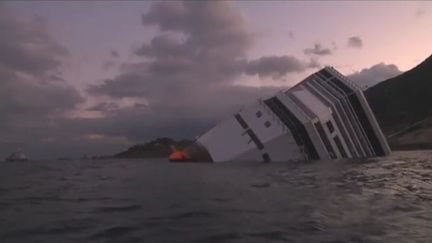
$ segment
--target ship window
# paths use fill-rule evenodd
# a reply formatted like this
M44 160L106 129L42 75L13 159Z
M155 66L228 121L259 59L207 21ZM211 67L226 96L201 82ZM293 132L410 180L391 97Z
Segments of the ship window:
M332 125L331 121L327 121L329 122L326 122L326 124L331 134L332 133L333 133L335 129L334 128L333 123Z
M262 112L261 111L257 111L259 112L256 112L256 115L259 119L262 115Z
M271 123L268 121L267 120L264 124L266 128L267 126L267 128L271 126Z

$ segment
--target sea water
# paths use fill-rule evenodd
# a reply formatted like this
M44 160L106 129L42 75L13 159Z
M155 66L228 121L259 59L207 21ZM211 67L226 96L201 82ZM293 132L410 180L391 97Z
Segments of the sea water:
M283 162L275 163L240 162L218 163L169 163L166 159L128 160L120 159L105 160L0 162L0 243L19 242L57 242L61 243L74 242L152 242L384 242L432 242L432 151L417 151L412 152L396 152L385 158L363 160L323 161L308 163Z

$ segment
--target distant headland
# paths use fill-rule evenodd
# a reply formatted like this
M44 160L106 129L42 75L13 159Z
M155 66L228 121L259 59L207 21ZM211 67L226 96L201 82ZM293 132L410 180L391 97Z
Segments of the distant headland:
M162 138L158 138L148 142L141 144L137 144L124 151L114 155L113 158L162 158L162 157L166 158L173 152L173 148L178 149L183 149L192 144L194 141L186 139L180 140L175 140L171 138L164 137Z

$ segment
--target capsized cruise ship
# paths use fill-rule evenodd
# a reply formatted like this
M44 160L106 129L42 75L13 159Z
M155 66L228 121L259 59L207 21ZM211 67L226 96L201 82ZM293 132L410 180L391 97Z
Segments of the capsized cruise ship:
M198 138L193 146L183 151L189 160L198 161L209 161L216 162L245 160L250 161L261 161L324 160L346 158L362 158L388 155L391 151L385 138L366 100L361 88L352 82L332 67L325 67L288 90L278 92L275 96L265 99L261 99L243 108L231 117L223 121Z

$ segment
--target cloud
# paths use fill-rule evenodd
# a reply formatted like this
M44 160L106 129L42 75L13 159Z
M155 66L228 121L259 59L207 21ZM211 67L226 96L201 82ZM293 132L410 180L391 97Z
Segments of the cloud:
M418 17L422 17L424 14L425 16L426 10L424 9L417 9L415 13L415 16Z
M0 38L0 51L1 55L0 62L0 66L3 68L21 72L34 75L42 75L49 71L56 71L61 65L60 58L67 55L68 51L49 36L45 30L44 32L44 23L40 21L35 21L27 23L23 23L17 20L13 19L5 9L0 9L0 24L2 31L2 38Z
M361 48L363 47L363 43L362 39L358 36L353 36L348 38L348 46L354 48Z
M98 111L106 113L109 112L119 109L119 105L118 107L117 103L111 102L102 102L98 104L91 107L87 108L88 111Z
M111 50L110 55L111 57L116 58L120 57L120 56L119 52L115 50Z
M102 69L106 71L111 69L116 66L116 63L113 61L105 61L102 65Z
M332 50L334 50L334 51L338 49L338 46L336 42L334 41L331 42L332 46Z
M78 126L82 129L112 136L124 136L132 140L140 141L161 136L180 137L193 137L200 134L208 129L222 119L237 111L242 106L260 97L265 97L276 93L279 88L271 87L261 87L263 88L240 86L217 86L215 87L202 87L198 90L193 90L190 95L179 95L171 92L171 98L163 97L162 101L153 103L144 109L134 106L108 113L102 118L81 120L77 119L75 125L69 126ZM110 105L107 106L103 105L96 109L110 109Z
M193 2L185 1L183 2L162 2L152 5L149 12L142 16L142 21L144 25L157 25L161 31L170 31L179 32L189 37L184 47L194 48L198 55L207 55L212 54L217 55L220 50L225 54L230 51L233 56L242 55L251 44L251 35L248 31L242 16L229 3L212 1L202 2Z
M112 103L131 98L144 99L145 108L132 106L121 109L113 109L109 103L104 103L92 108L105 113L105 117L96 119L91 126L88 121L75 120L78 127L88 126L92 127L97 125L97 132L111 136L124 136L134 141L142 141L160 136L181 137L193 137L202 133L222 119L237 111L242 106L258 98L268 96L280 89L276 87L249 87L236 85L238 78L245 75L257 75L262 78L269 77L275 78L294 72L301 72L307 69L316 67L317 63L313 61L303 61L289 55L264 57L253 60L247 60L246 55L254 40L241 15L229 2L216 1L186 2L160 2L152 4L149 11L141 17L144 25L157 26L161 31L149 41L143 44L133 52L141 61L121 65L120 74L97 85L89 86L87 91L92 95L108 96Z
M0 51L5 50L7 59L0 56L0 102L1 128L5 130L0 138L3 152L28 145L36 153L43 151L64 156L86 153L112 153L128 145L161 136L180 137L193 137L202 133L222 119L237 111L240 107L257 98L271 95L281 88L275 87L250 87L239 85L239 79L255 74L260 78L276 78L320 66L315 60L305 61L290 55L267 56L248 61L246 57L255 40L240 12L236 10L230 2L220 1L186 2L153 2L148 12L142 15L142 25L159 28L157 34L134 50L134 61L123 63L115 62L118 74L99 83L88 87L86 91L89 99L96 101L78 111L74 109L83 103L83 97L61 77L63 60L69 55L67 50L50 36L42 24L20 23L0 14L0 25L8 35L0 38ZM80 116L79 112L100 114L92 117ZM110 54L111 63L118 54L113 50ZM106 62L104 68L111 68L114 64Z
M295 37L294 32L293 31L289 31L288 33L288 37L292 39L296 38Z
M319 56L330 55L332 54L332 50L328 48L323 47L321 44L317 43L316 45L315 43L313 48L308 48L304 49L304 53L307 55L317 55Z
M369 68L362 69L361 71L348 75L349 78L358 84L362 87L366 88L371 87L376 84L380 82L396 76L402 73L396 65L390 64L379 63L374 65Z
M137 63L122 64L124 72L112 79L105 80L102 84L90 86L88 91L93 94L104 94L115 98L144 96L149 100L154 102L163 98L168 89L179 94L190 95L190 90L195 90L209 86L232 84L240 74L256 75L260 77L284 75L291 72L301 72L307 68L316 66L291 56L284 56L264 57L250 61L246 60L245 55L253 42L252 36L239 12L235 10L229 2L216 1L196 2L161 2L152 4L149 11L141 17L144 25L156 25L162 32L152 38L150 42L144 43L134 53L145 60Z
M173 35L166 34L162 34L153 38L150 43L146 43L136 50L135 53L136 55L141 56L152 58L168 58L172 57L173 58L177 56L186 56L190 54L190 47L186 46L187 45L179 40L175 39Z
M2 38L0 38L0 70L1 100L0 105L3 112L7 109L17 112L25 112L42 114L66 110L82 100L78 92L66 83L59 75L63 56L67 55L68 51L53 39L49 36L44 26L37 22L24 23L14 19L0 6L0 26L2 26Z
M145 26L155 24L162 32L136 50L135 54L144 60L137 63L128 63L122 65L123 72L113 79L105 80L102 84L89 87L88 91L93 94L104 94L115 98L130 97L145 97L152 102L156 102L165 98L168 92L184 95L191 95L190 90L195 90L212 85L220 85L224 83L232 83L234 79L244 71L245 63L245 55L252 42L252 37L247 28L241 15L227 2L161 2L152 4L149 11L142 16L142 21Z
M304 62L300 60L293 56L268 56L266 57L262 57L256 60L251 61L247 64L245 72L249 75L258 75L261 77L266 77L270 76L274 79L277 79L285 75L290 72L302 72L309 68L313 68L318 67L317 63L311 61L310 63Z
M61 71L63 59L68 56L68 51L48 34L43 20L39 17L33 21L25 22L18 20L11 15L10 11L0 4L0 26L2 33L0 40L0 129L1 136L0 143L0 153L13 149L9 145L18 145L38 139L39 133L52 124L68 111L84 101L79 92L61 78Z

